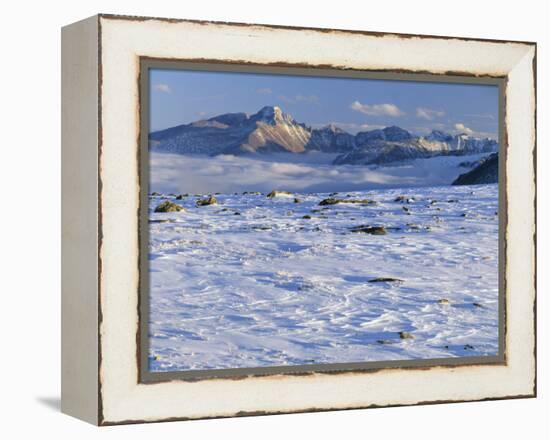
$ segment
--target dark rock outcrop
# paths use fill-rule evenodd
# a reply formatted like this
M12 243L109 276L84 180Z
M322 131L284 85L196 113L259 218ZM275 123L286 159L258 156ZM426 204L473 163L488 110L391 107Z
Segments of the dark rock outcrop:
M173 202L167 200L158 205L153 212L162 213L177 212L184 211L183 207Z
M350 228L350 231L356 233L364 233L374 235L386 235L387 233L386 228L382 226L381 226L359 225L361 226L357 226Z
M213 196L209 196L208 198L202 199L197 200L196 205L196 206L200 207L201 206L215 205L218 203L217 199Z
M273 198L281 196L284 197L289 197L293 195L291 192L278 190L274 190L269 193L268 193L266 197L269 198Z
M372 200L368 199L353 199L349 198L345 199L340 199L329 197L330 198L323 199L319 204L319 206L327 206L339 204L364 204L364 205L376 203Z
M463 174L459 175L457 179L451 184L456 185L466 185L485 184L498 183L498 152L490 155L479 163L475 168Z
M378 278L373 278L367 281L370 283L401 283L404 281L401 279L389 277L376 277Z

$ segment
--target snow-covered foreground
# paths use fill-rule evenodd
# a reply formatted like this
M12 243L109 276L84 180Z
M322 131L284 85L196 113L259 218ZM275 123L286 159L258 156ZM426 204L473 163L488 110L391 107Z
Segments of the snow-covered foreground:
M498 185L459 187L446 186L339 193L337 198L372 199L376 204L344 204L318 206L327 193L301 194L270 199L264 194L217 195L218 205L196 207L196 195L180 200L170 196L150 197L150 370L169 371L410 359L422 359L464 356L497 355L498 348ZM153 209L164 200L171 200L185 207L185 212L154 213ZM360 225L385 226L387 235L351 232L349 228ZM415 199L403 202L394 201L400 195ZM371 282L379 277L403 280ZM409 332L412 338L401 339L399 332Z

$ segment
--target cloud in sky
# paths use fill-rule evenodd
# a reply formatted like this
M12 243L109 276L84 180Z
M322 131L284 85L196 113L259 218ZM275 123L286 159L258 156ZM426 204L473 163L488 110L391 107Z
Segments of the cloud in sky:
M168 93L168 94L172 92L171 87L170 89L169 85L162 83L158 83L153 85L153 90L156 91L164 93Z
M465 114L464 116L481 119L495 120L495 116L489 113L483 113L481 114Z
M319 97L315 95L298 95L290 97L285 95L279 95L278 98L281 101L287 104L294 104L298 103L313 104L315 105L319 103Z
M380 116L399 117L405 115L405 113L395 105L390 103L376 104L363 104L357 100L351 104L351 109L362 113L371 116Z
M273 92L272 89L268 88L258 88L256 91L256 93L265 95L274 93Z
M210 72L163 69L152 69L150 73L151 105L151 127L161 129L196 121L198 111L206 111L211 116L231 112L255 113L265 105L278 105L300 122L310 125L317 122L342 121L347 123L397 125L405 129L425 125L427 129L434 128L436 122L445 122L447 131L452 132L455 123L460 122L478 132L497 132L499 87L484 85L421 82L412 84L406 81L383 81L372 79L308 77L289 75L279 75L225 72Z
M445 111L435 110L423 107L417 107L416 110L416 116L419 118L431 121L432 120L439 117L443 117L445 115Z
M467 127L462 123L456 123L454 126L455 130L456 130L461 133L464 133L468 135L472 135L474 132L473 130Z

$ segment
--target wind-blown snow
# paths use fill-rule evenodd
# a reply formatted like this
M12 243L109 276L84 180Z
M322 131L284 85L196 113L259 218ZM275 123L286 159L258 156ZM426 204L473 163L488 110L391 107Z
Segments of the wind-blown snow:
M169 371L371 361L497 355L498 348L498 185L458 187L446 186L400 189L380 189L341 193L336 197L375 200L377 204L341 204L324 207L317 205L328 193L294 194L302 203L294 203L293 197L266 198L265 194L217 194L219 205L195 207L197 197L191 195L181 201L169 196L150 197L150 371ZM168 173L153 172L152 191L176 192L210 184L233 190L260 188L272 173L285 178L278 187L286 190L324 188L342 181L390 185L392 171L403 179L403 169L366 170L354 167L341 169L333 180L329 170L316 165L273 163L224 157L201 159L168 155L153 155L153 167L162 166ZM167 198L185 207L185 212L154 213L153 208ZM366 224L388 228L386 236L350 232L350 227ZM433 171L433 181L453 181L459 171L445 177ZM403 282L369 282L378 277L398 278ZM406 167L413 185L422 177ZM412 198L409 204L393 201L401 195ZM399 332L409 332L415 339L400 339Z

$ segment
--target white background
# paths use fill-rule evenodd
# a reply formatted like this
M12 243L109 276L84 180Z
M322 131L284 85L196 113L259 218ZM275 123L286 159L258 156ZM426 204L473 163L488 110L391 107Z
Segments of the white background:
M170 436L181 438L259 438L263 439L310 438L325 439L366 438L449 439L482 438L547 438L550 432L548 386L548 342L549 324L546 316L549 279L547 275L549 210L547 192L550 178L546 169L550 164L547 149L548 129L543 123L548 100L550 71L546 50L550 45L547 13L544 2L527 0L506 3L502 1L368 1L303 2L284 0L155 1L132 0L81 2L18 1L3 4L1 14L0 125L2 129L0 164L0 268L0 372L1 438L72 436L81 439L104 437L160 438ZM60 27L99 12L168 17L411 33L533 41L538 41L538 272L539 276L538 295L538 398L534 399L308 414L96 428L59 413L60 353Z

